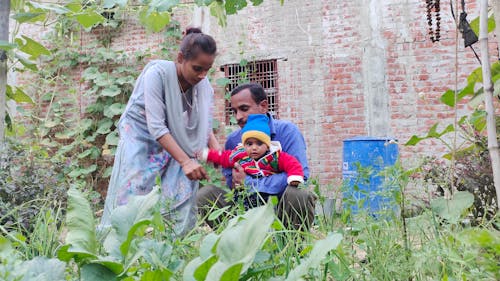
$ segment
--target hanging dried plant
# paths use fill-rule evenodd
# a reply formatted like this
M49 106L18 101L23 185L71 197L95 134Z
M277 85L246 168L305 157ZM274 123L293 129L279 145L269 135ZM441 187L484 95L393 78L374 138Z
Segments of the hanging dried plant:
M439 41L440 39L440 23L441 19L440 12L440 0L426 0L426 7L427 23L429 28L429 32L430 38L433 43Z

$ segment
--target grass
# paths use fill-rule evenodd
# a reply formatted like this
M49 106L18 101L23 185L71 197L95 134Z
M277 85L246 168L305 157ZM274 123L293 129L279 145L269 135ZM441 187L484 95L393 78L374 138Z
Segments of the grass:
M238 280L287 280L296 273L296 269L307 263L311 263L304 273L303 280L500 280L500 233L496 228L500 223L499 217L476 226L458 223L452 224L442 219L429 208L412 217L395 216L389 219L380 219L364 212L353 213L333 207L336 211L324 212L320 205L311 231L303 232L286 229L277 218L272 222L263 241L250 261L247 269L237 276ZM186 266L198 257L203 257L208 237L221 237L232 225L231 220L240 220L246 213L242 205L236 204L231 207L220 210L217 215L210 218L221 220L220 226L213 231L204 224L204 218L200 218L197 227L185 237L175 237L169 231L169 227L157 220L150 226L148 231L142 230L134 235L130 245L130 251L138 250L145 242L159 246L147 256L140 256L126 274L119 277L125 280L138 280L147 272L162 272L172 280L182 280ZM39 257L55 258L60 248L64 245L63 237L65 230L64 217L65 211L59 206L43 204L31 223L32 231L28 232L20 226L0 229L19 253L19 259L24 261ZM333 233L342 233L343 239L339 246L325 254L316 264L313 260L319 244ZM78 280L80 263L69 262L67 266L68 280ZM8 214L14 215L24 207L19 206ZM154 259L153 253L166 256ZM0 272L8 268L0 266Z

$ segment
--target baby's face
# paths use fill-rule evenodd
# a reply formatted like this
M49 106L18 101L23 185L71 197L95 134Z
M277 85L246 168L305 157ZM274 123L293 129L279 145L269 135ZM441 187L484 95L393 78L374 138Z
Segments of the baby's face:
M261 141L255 138L249 138L245 141L244 145L245 149L248 154L252 159L257 160L264 156L268 149L267 145L265 144Z

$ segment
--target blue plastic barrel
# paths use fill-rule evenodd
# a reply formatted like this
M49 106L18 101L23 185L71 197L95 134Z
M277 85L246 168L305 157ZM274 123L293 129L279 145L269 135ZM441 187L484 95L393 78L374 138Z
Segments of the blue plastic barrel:
M343 173L344 189L343 194L345 207L350 208L351 212L355 214L362 210L376 217L383 217L387 218L390 216L389 212L398 212L398 206L395 201L394 192L397 187L387 174L387 167L393 166L396 162L398 157L398 146L396 140L392 138L369 137L365 136L358 136L343 141Z

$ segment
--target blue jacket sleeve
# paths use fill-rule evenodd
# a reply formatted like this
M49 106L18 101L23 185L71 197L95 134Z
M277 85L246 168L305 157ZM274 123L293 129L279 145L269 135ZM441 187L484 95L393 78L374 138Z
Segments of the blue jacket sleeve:
M280 173L269 176L258 178L252 178L251 176L247 176L245 180L245 185L249 187L253 191L263 192L271 194L282 194L287 186L287 173Z

